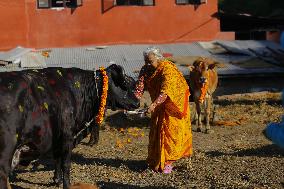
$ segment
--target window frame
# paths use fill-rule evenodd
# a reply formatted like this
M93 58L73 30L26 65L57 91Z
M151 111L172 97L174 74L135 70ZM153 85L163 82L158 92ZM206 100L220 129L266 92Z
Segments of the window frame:
M142 3L144 4L140 3L142 4L132 4L118 5L116 1L113 2L115 2L114 6L119 6L117 7L126 6L142 6L140 7L147 6L155 6L156 2L155 0L151 0L153 1L153 4L150 5L146 4ZM126 0L124 1L128 1L128 4L130 0ZM141 0L139 1L143 2L143 0Z
M37 0L37 9L47 9L51 8L50 5L51 5L50 0ZM47 6L40 6L40 1L47 1Z
M179 6L180 5L198 5L207 4L207 0L187 0L187 2L183 3L178 2L178 0L175 0L175 4Z
M66 0L62 0L62 4L64 5L60 6L52 6L53 1L57 1L55 0L37 0L37 9L45 9L60 8L76 8L82 6L83 6L83 0L71 0L70 1L71 4L69 5L65 4L69 2L66 2ZM40 1L47 1L47 4L49 5L45 6L40 6ZM78 2L79 1L81 2L81 4L77 4ZM75 5L71 5L74 3L75 3Z

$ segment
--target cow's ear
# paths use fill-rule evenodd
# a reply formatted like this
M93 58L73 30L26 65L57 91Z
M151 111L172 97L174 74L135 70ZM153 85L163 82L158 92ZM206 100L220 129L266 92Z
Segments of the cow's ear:
M119 65L113 64L110 66L109 67L111 70L112 76L117 77L123 76L124 74L124 69ZM120 79L122 78L118 78L116 79Z
M123 81L124 71L122 67L118 65L114 64L113 64L107 68L109 71L111 77L116 86L120 85L119 84L119 82Z

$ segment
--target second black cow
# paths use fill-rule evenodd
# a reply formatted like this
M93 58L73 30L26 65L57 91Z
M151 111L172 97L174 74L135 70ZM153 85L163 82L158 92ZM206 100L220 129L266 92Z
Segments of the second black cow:
M77 142L85 136L88 132L83 132L88 121L92 130L91 144L97 142L99 129L95 122L90 122L98 113L99 106L100 106L103 82L103 74L99 71L87 71L76 68L47 68L38 70L29 70L17 72L10 72L0 73L0 189L6 189L8 185L7 180L9 173L20 163L26 164L33 159L41 158L45 154L51 153L55 161L54 181L58 185L63 179L63 188L67 189L70 185L71 152ZM139 107L139 102L136 98L133 93L135 82L132 78L125 75L122 66L112 65L105 69L108 79L107 106L113 109L118 108L131 110Z

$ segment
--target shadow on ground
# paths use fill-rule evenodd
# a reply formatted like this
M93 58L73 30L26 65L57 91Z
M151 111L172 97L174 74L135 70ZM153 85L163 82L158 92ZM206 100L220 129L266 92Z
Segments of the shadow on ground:
M18 174L29 173L33 172L46 171L54 171L54 167L53 160L49 159L40 159L42 160L37 160L32 162L29 166L29 168L21 167L20 168L18 167L14 170L12 174L10 174L9 179L12 182L22 182L28 184L33 184L40 185L46 187L50 187L55 185L54 183L50 183L34 182L24 179L17 177ZM11 184L12 189L23 189L23 187L17 186L13 184Z
M282 104L280 98L278 101L278 99L262 100L253 100L249 99L235 100L231 101L233 100L229 100L223 99L225 100L214 100L214 103L215 105L226 106L234 104L243 105L252 105L264 103L264 102L268 104L269 105L280 105Z
M147 186L143 187L137 186L126 184L117 183L109 182L98 182L98 186L99 185L101 189L175 189L174 187L162 186Z
M50 187L55 186L55 183L51 182L53 183L47 183L37 182L33 182L25 179L19 178L14 179L16 180L12 180L12 182L22 182L27 184L38 185L45 187ZM23 187L17 186L13 184L11 184L12 189L24 189Z
M44 159L36 160L31 163L30 162L29 168L25 167L17 167L14 171L15 174L17 174L29 172L47 171L53 171L55 167L54 160L50 159L51 158L48 158Z
M146 116L141 118L142 117L131 115L133 116L126 116L122 111L118 111L118 112L112 114L107 117L104 125L107 125L111 127L112 128L123 128L136 127L141 128L148 127L148 124L150 120L150 118Z
M271 145L269 145L256 148L246 149L235 150L235 152L230 153L226 153L218 151L211 151L204 153L207 155L211 157L228 156L232 156L243 157L248 156L267 157L284 157L284 150L273 144Z
M15 184L10 184L12 189L26 189L24 188L19 186L13 185Z
M77 153L73 153L72 156L72 162L73 162L80 165L86 165L84 164L93 165L104 165L113 167L118 168L122 165L124 165L134 172L141 172L148 168L145 160L128 160L116 159L96 158L87 158Z

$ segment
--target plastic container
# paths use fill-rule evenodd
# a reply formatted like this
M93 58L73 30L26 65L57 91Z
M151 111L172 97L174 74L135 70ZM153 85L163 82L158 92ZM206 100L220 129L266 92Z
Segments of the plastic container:
M282 118L282 122L278 123L271 123L267 126L265 131L266 135L271 141L277 145L282 148L284 148L284 119L284 115Z

